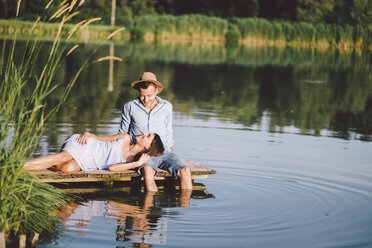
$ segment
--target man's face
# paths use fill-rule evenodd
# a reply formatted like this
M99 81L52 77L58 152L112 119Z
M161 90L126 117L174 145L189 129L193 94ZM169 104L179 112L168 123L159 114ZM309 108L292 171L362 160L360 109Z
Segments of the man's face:
M146 108L148 107L152 107L156 99L157 91L155 86L154 85L150 85L145 89L139 89L140 99L142 103Z

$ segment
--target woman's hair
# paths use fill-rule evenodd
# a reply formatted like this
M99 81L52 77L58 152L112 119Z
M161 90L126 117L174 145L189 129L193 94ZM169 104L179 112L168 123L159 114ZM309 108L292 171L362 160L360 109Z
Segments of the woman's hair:
M153 140L151 144L150 149L144 152L150 156L157 156L161 155L164 151L164 146L159 135L155 133L154 136Z
M154 137L152 143L151 141L150 149L144 151L139 153L134 156L134 161L137 161L141 156L144 153L148 154L150 156L160 156L164 151L164 146L159 135L155 133L154 132Z

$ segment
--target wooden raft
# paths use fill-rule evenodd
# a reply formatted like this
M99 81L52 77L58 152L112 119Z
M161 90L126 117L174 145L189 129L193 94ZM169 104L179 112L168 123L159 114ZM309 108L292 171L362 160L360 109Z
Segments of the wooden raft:
M64 183L87 182L103 182L126 181L136 181L141 180L141 176L137 172L133 170L122 172L112 172L105 170L86 171L82 171L72 174L65 174L52 168L47 170L39 171L32 171L32 173L38 176L43 182L52 183ZM194 163L188 160L183 159L191 170L192 175L192 179L207 178L209 174L214 174L217 172L210 169ZM174 178L169 172L159 169L156 175L155 180L164 180L168 178Z

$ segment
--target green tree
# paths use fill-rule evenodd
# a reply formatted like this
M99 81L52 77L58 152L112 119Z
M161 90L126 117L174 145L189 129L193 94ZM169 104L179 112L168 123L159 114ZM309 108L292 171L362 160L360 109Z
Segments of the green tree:
M259 9L259 17L263 18L272 19L281 19L294 21L296 18L296 5L297 7L296 1L290 0L260 0L259 3L260 4Z
M7 17L8 9L8 4L6 0L0 0L0 18L5 18Z
M330 13L329 14L327 19L327 23L344 24L351 24L350 10L353 4L354 0L343 0L341 1L335 1L335 3L333 11Z
M352 19L352 23L356 25L360 25L365 26L372 25L372 0L354 0L353 3L350 14Z
M334 8L335 2L334 0L298 0L297 5L296 12L297 20L300 21L310 22L314 23L321 22L326 22L327 18L328 15L332 12Z
M235 16L240 17L257 17L259 9L259 0L232 0L228 1L224 0L202 0L204 1L196 0L190 0L186 1L182 0L174 0L174 8L175 14L188 14L197 13L212 16L227 17L231 17Z

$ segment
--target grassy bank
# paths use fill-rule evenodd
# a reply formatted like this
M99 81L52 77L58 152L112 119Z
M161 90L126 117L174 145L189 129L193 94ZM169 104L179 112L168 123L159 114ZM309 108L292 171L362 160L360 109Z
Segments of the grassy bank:
M177 39L179 38L192 40L228 41L227 32L236 33L240 43L248 45L273 45L288 46L311 47L328 47L351 48L372 48L372 25L362 26L315 24L300 22L270 21L258 18L234 18L230 20L199 15L187 15L178 17L170 16L140 16L133 19L128 26L128 30L136 27L144 30L147 37L152 37L162 39Z
M346 26L321 24L313 24L302 22L288 22L282 21L270 22L264 19L252 18L248 18L244 19L236 19L236 25L242 37L242 42L250 44L255 43L267 43L307 47L328 47L351 48L371 48L372 42L372 26L367 27L344 25Z
M69 38L70 41L75 42L87 42L91 40L102 41L108 41L107 37L118 29L118 27L113 27L101 25L96 25L92 24L90 25L84 26L84 23L80 24L64 24L60 32L58 31L59 27L59 23L52 23L38 22L37 28L35 26L35 22L11 20L0 20L0 38L8 38L13 39L15 32L18 36L18 39L22 39L22 37L31 38L36 38L40 40L46 40L53 41L57 34L63 39ZM122 30L113 36L110 40L129 39L129 33Z
M269 21L265 19L255 18L234 18L229 20L220 18L200 15L194 15L172 16L171 15L147 16L139 16L129 20L122 30L112 39L115 41L132 38L142 38L152 40L158 39L165 40L178 40L210 42L229 42L232 36L238 43L246 45L290 46L307 47L313 47L364 48L372 49L372 25L358 26L342 25L312 24L303 22ZM32 30L33 23L29 22L17 22L6 20L0 20L0 36L8 36L15 32L25 35L30 34L47 38L53 38L57 30L57 24L43 23L38 30ZM82 25L74 33L72 39L85 42L90 41L105 40L108 35L116 29L108 26L98 25L89 25L89 28ZM68 37L71 31L76 27L72 24L66 24L62 31L62 37Z

